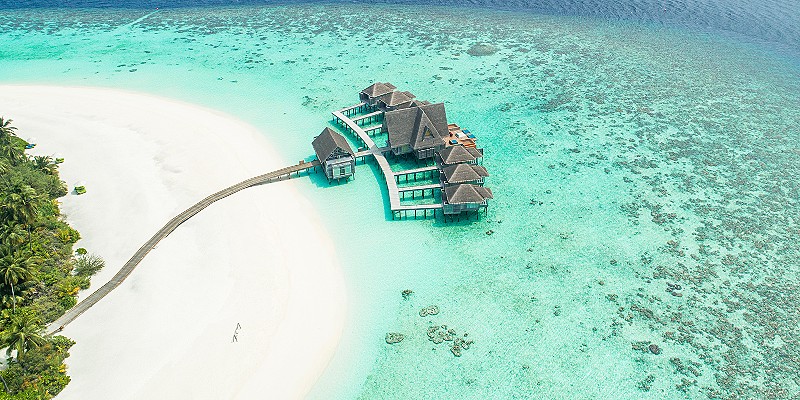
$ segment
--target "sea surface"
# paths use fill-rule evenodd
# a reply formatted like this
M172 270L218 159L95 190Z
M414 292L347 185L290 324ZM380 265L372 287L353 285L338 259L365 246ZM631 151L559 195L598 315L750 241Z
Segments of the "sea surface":
M385 192L373 165L359 165L354 182L332 186L319 177L294 181L317 208L335 242L348 285L349 316L337 355L309 397L313 399L798 399L800 392L800 103L800 7L795 1L691 0L599 0L379 2L335 3L171 2L167 8L155 1L59 2L1 0L0 6L0 82L105 86L147 92L206 105L237 116L261 128L289 164L311 156L310 140L329 124L331 111L357 102L357 92L374 81L388 81L427 100L446 102L448 118L478 135L495 198L482 219L449 223L431 219L392 221ZM448 344L429 341L428 331L443 325L474 343L457 358ZM387 332L405 333L405 341L390 346L384 339ZM438 305L439 314L420 317L421 308Z

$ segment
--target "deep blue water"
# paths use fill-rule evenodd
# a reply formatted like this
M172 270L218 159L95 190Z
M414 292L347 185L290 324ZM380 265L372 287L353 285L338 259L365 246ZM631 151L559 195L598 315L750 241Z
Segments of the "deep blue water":
M800 54L800 1L794 0L620 0L613 1L603 0L353 0L346 3L393 3L410 5L417 4L463 7L475 7L522 11L553 15L580 16L616 21L635 21L669 27L685 27L693 30L714 31L742 37L798 58ZM55 7L78 8L173 8L288 3L265 0L77 0L59 1L37 0L0 0L0 9Z

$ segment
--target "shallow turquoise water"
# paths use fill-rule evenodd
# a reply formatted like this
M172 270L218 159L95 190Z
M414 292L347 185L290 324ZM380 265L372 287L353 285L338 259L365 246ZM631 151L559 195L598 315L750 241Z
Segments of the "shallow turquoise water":
M373 81L389 81L421 98L446 102L449 119L479 134L495 196L486 218L448 225L435 220L393 221L385 210L386 197L371 165L359 166L355 182L330 187L320 179L298 181L335 236L352 304L345 334L336 357L310 397L315 398L793 398L800 390L799 328L800 209L797 176L800 172L800 65L752 45L704 33L582 18L426 7L390 11L389 6L339 5L289 5L165 10L19 10L0 13L0 82L100 85L144 91L200 103L234 114L264 129L289 163L311 155L310 140L328 123L330 110L357 102L356 92ZM445 324L475 341L460 359L427 338L428 326ZM477 42L489 43L499 50L488 56L471 56L466 51ZM385 332L406 333L406 341L390 346L384 342ZM434 303L442 310L437 316L419 317L418 310ZM681 285L680 298L667 292L667 283ZM651 342L663 349L657 356L646 350ZM400 294L405 288L415 291L406 301Z

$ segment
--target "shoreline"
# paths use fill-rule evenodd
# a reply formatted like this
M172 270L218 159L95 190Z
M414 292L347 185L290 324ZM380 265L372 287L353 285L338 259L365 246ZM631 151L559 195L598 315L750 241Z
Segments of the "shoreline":
M310 204L288 181L250 188L215 204L192 218L156 246L122 285L64 329L63 334L77 341L67 362L72 381L57 398L251 398L255 395L279 398L298 398L308 393L333 356L343 329L346 300L343 277L331 242ZM0 112L26 134L36 138L37 147L28 153L39 155L61 154L66 160L59 169L71 192L60 201L67 220L85 237L76 245L104 257L108 266L94 277L92 286L80 295L81 300L105 283L151 235L172 217L211 193L245 179L282 167L283 162L256 128L214 110L149 95L105 88L0 85ZM87 193L78 197L70 190L78 180L86 181Z

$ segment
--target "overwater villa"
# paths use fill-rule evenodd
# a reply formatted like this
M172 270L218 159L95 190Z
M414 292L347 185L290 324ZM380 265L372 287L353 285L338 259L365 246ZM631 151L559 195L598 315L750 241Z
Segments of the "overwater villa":
M354 174L355 168L355 163L354 152L344 137L331 129L326 127L313 141L312 145L317 156L329 181L334 180L347 179Z
M435 153L445 148L447 135L447 119L443 102L435 104L428 104L401 109L385 113L382 130L388 134L388 143L394 156L412 153L418 160L433 158Z
M470 184L460 184L444 188L443 192L443 210L445 215L459 214L464 212L475 211L487 207L487 200L494 198L490 189L482 186Z
M444 104L419 100L410 92L398 91L395 85L387 82L376 82L359 92L360 103L332 112L334 124L364 145L356 154L352 151L344 137L328 127L313 142L318 161L324 168L329 180L352 176L356 159L374 158L386 182L393 219L420 215L424 217L435 216L439 210L443 216L459 217L463 214L486 211L488 207L488 200L493 198L492 190L483 186L489 172L480 164L484 151L478 148L476 135L456 124L448 122ZM429 165L418 168L395 171L386 155L409 158ZM378 146L371 136L386 135L386 147ZM434 183L400 187L398 183L415 182L419 180L428 180ZM438 192L441 202L422 203L425 198L435 198Z
M461 163L457 164L443 166L440 170L440 178L443 186L447 187L455 185L469 183L467 184L483 185L484 181L484 178L489 176L488 171L483 166L465 163Z
M467 147L455 145L445 147L442 151L437 153L437 162L442 165L453 165L461 163L477 164L483 156L483 150L472 147Z
M377 106L377 100L382 96L390 93L394 91L396 87L390 83L385 83L377 82L362 90L359 95L359 98L361 102L370 106Z

